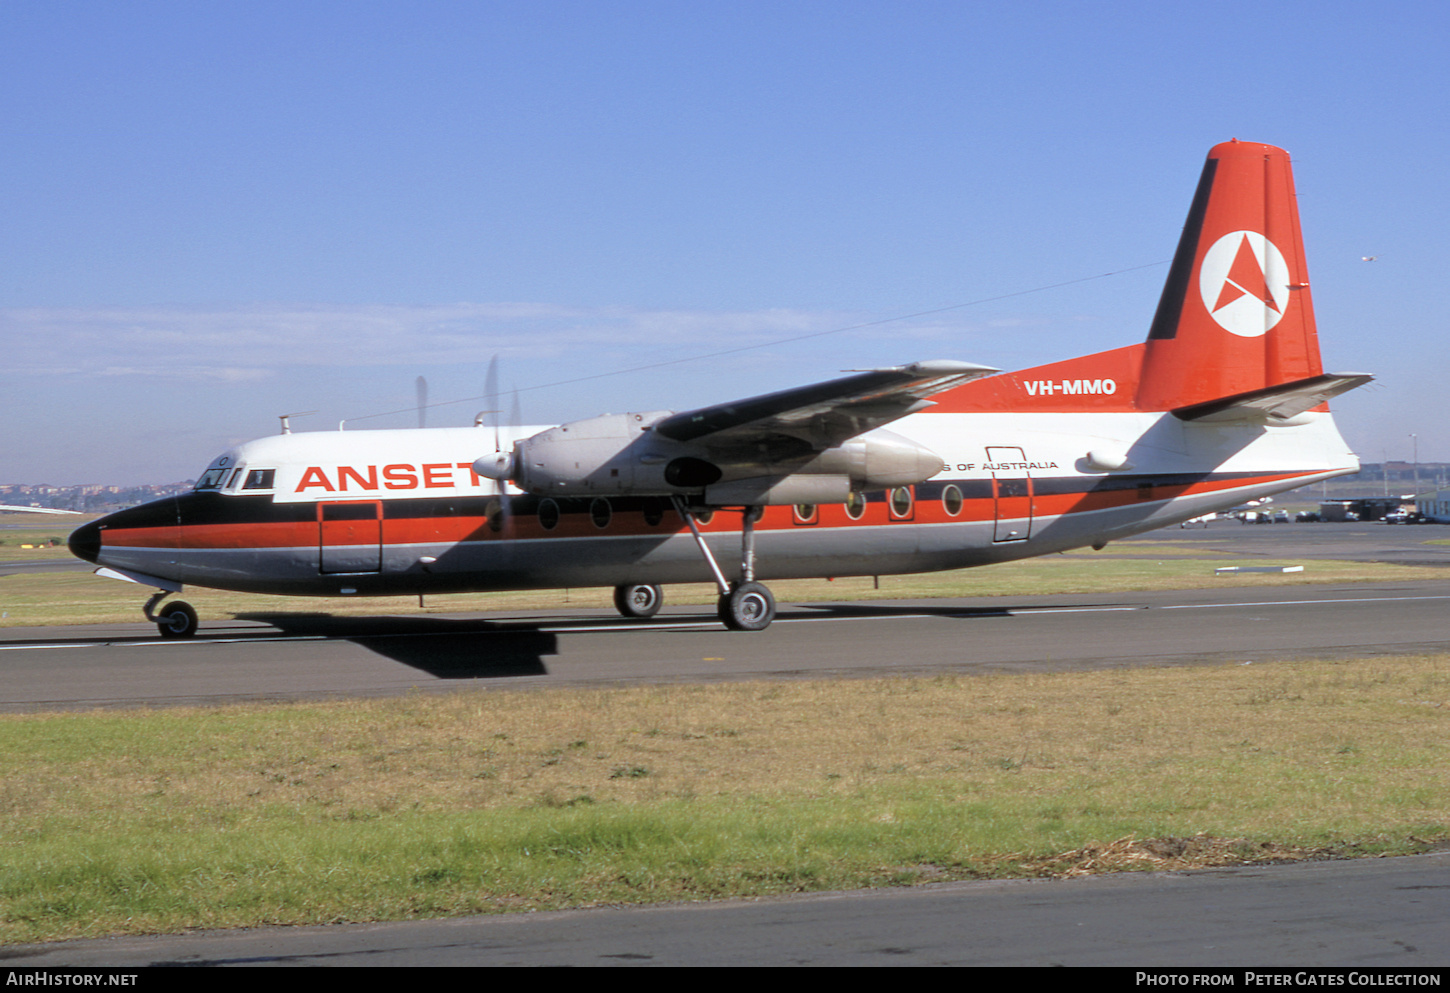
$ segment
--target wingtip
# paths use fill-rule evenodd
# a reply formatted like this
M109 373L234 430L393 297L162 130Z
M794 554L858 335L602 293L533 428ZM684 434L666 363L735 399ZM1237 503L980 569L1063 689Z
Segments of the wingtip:
M935 376L986 374L993 374L1001 371L1000 369L979 364L955 360L925 360L897 368L912 375Z

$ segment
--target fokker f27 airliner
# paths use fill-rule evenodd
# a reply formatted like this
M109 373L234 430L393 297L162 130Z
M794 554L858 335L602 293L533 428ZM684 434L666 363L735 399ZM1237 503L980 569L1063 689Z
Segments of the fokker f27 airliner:
M662 584L713 581L718 589L718 617L733 630L764 630L776 614L766 579L912 573L983 565L1091 545L1168 525L1358 469L1327 408L1327 400L1371 380L1368 375L1323 373L1288 154L1272 146L1234 140L1213 147L1207 160L1146 342L1012 373L957 360L921 361L685 412L638 412L500 433L479 427L284 434L245 443L214 458L192 492L118 512L77 529L68 546L100 573L157 588L143 610L165 636L188 637L198 628L195 611L182 601L156 606L185 585L274 594L365 596L612 585L618 610L628 617L651 617L662 604Z

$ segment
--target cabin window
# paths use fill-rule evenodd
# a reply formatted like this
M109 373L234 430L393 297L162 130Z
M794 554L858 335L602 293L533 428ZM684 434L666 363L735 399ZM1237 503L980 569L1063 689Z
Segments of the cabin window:
M657 526L663 521L665 510L664 502L658 498L644 498L642 509L643 517L646 524L652 527Z
M602 529L607 528L612 518L612 508L608 500L602 497L593 499L590 506L591 519L596 527Z
M257 490L272 489L274 485L275 469L254 469L249 471L242 486L243 490Z
M545 499L538 507L538 519L541 526L546 530L552 530L558 525L560 518L560 510L558 505L553 499Z
M955 485L949 485L943 490L942 497L943 507L948 515L955 517L961 512L964 503L962 491Z
M891 491L890 502L892 511L896 517L907 517L912 511L912 494L910 489L906 487L896 487Z
M853 490L849 492L845 507L847 516L854 520L859 520L864 514L866 507L866 501L864 495L857 491Z
M795 524L812 524L816 523L818 510L817 506L813 504L798 504L793 507L794 517Z

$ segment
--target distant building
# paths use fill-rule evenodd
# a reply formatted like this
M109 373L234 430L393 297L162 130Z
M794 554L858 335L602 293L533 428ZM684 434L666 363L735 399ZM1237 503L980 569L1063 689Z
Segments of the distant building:
M1320 501L1320 519L1329 522L1364 521L1381 521L1388 515L1402 509L1410 497L1391 496L1393 497L1371 497Z
M1441 523L1450 523L1450 491L1442 489L1418 499L1417 508L1420 514L1426 519Z

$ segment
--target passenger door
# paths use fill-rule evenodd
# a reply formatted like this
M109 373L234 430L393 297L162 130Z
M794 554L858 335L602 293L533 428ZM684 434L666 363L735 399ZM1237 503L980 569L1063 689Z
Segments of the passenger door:
M379 572L381 568L381 503L377 501L324 502L318 505L320 573L356 573Z
M1030 537L1034 510L1033 483L1023 450L1019 447L990 447L986 449L993 480L994 510L994 542L1025 541Z

